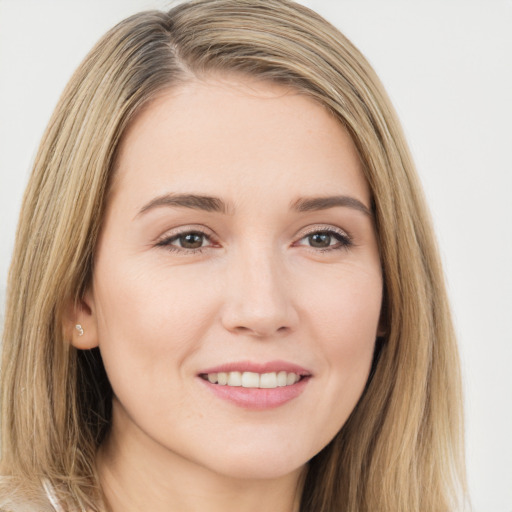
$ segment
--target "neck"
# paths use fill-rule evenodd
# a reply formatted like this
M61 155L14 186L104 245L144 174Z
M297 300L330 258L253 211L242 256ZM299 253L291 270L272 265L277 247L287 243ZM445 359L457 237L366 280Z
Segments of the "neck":
M293 472L276 478L260 479L241 479L223 475L183 458L148 439L142 432L132 425L127 428L116 428L115 414L112 430L100 449L97 462L100 480L108 508L112 512L138 512L144 510L155 512L197 512L207 510L211 512L259 512L263 510L271 510L275 512L298 512L305 468L300 468Z

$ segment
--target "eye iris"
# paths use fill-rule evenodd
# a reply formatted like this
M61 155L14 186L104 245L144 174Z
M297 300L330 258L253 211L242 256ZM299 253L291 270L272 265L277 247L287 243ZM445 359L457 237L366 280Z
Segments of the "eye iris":
M309 236L309 241L311 246L313 247L322 248L329 247L331 243L331 235L326 233L316 233Z
M180 237L180 243L181 247L193 249L202 247L203 241L203 235L199 233L190 233Z

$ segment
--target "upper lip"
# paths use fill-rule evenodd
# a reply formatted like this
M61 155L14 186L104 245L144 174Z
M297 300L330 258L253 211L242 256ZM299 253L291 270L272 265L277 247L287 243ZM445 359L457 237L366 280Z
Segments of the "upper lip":
M285 371L288 373L295 373L301 376L311 376L311 372L299 365L284 361L277 360L261 363L249 361L242 361L226 363L213 367L207 368L199 372L199 375L217 373L223 372L227 373L237 371L243 373L243 372L266 373Z

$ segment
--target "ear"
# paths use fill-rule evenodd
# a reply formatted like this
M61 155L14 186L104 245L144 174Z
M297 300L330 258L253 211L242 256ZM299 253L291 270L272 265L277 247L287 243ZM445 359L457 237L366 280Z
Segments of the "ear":
M65 308L63 319L63 328L65 339L69 341L71 345L78 349L83 350L91 349L98 346L98 337L97 320L95 312L93 292L89 289L82 298L77 303L71 298Z

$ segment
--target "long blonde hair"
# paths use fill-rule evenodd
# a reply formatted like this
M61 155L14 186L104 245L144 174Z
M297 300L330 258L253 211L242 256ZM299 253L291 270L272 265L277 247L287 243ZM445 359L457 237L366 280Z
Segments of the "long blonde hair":
M41 488L41 480L49 481L67 508L103 510L100 488L95 471L95 453L109 426L111 390L98 351L76 351L64 336L62 319L66 306L79 300L91 281L95 250L119 143L130 121L156 94L179 83L214 72L236 72L291 86L321 103L346 127L356 144L372 194L384 279L383 321L387 334L377 341L373 368L366 389L355 410L332 442L310 461L300 509L306 512L392 512L446 512L459 506L465 483L459 362L438 253L420 186L399 122L380 82L363 56L339 31L311 10L286 0L196 0L176 6L168 12L148 11L128 18L106 34L83 61L65 89L42 140L23 203L9 280L3 340L2 381L2 471L27 495Z

